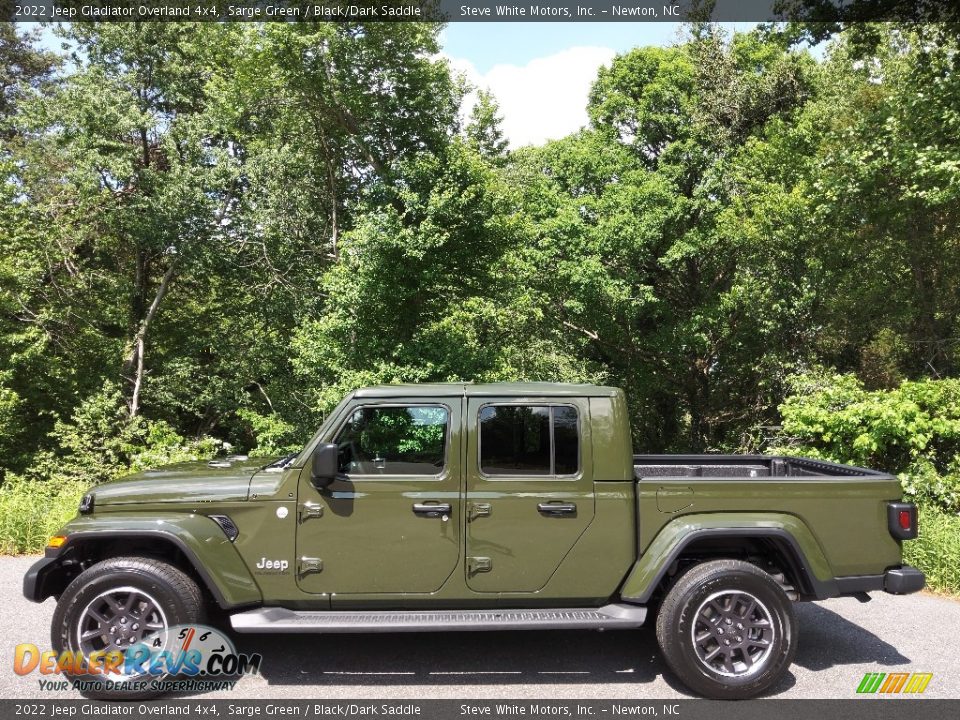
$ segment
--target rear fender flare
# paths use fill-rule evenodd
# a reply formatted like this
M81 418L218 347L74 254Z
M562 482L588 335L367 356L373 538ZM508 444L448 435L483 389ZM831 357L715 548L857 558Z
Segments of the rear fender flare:
M647 603L672 565L692 543L713 537L726 539L747 538L767 538L775 540L788 551L793 567L789 568L817 599L838 596L839 590L830 566L822 549L808 526L797 516L778 513L727 513L722 514L695 514L683 516L668 523L656 536L634 565L621 588L621 598L627 602Z

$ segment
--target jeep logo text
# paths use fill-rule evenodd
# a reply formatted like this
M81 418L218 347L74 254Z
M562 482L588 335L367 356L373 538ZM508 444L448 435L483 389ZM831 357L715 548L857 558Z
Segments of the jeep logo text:
M281 572L286 571L289 566L288 560L273 560L262 557L260 561L255 565L259 569L277 570Z

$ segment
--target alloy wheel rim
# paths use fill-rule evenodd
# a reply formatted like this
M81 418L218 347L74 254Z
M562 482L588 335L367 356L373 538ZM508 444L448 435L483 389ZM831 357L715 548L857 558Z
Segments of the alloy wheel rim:
M776 633L772 615L765 605L754 595L741 591L721 591L708 596L697 610L691 631L692 640L699 662L712 672L729 677L744 677L758 673L767 663L773 650Z
M81 614L76 633L77 646L86 658L95 652L123 651L141 642L148 637L164 631L168 628L166 617L158 601L146 591L129 586L122 586L105 591L89 602Z

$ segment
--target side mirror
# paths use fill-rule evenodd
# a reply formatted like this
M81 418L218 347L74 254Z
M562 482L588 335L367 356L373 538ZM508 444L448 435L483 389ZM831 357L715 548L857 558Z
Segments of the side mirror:
M319 489L329 486L336 478L338 474L338 459L339 449L336 443L322 443L316 447L312 456L312 463L311 480L314 486Z

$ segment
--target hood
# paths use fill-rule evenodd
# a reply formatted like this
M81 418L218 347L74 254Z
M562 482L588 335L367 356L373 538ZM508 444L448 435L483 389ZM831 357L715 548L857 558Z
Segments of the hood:
M161 503L196 503L247 500L251 477L260 469L271 463L272 458L249 459L245 456L231 456L223 459L175 464L131 475L93 488L95 508L107 505Z

